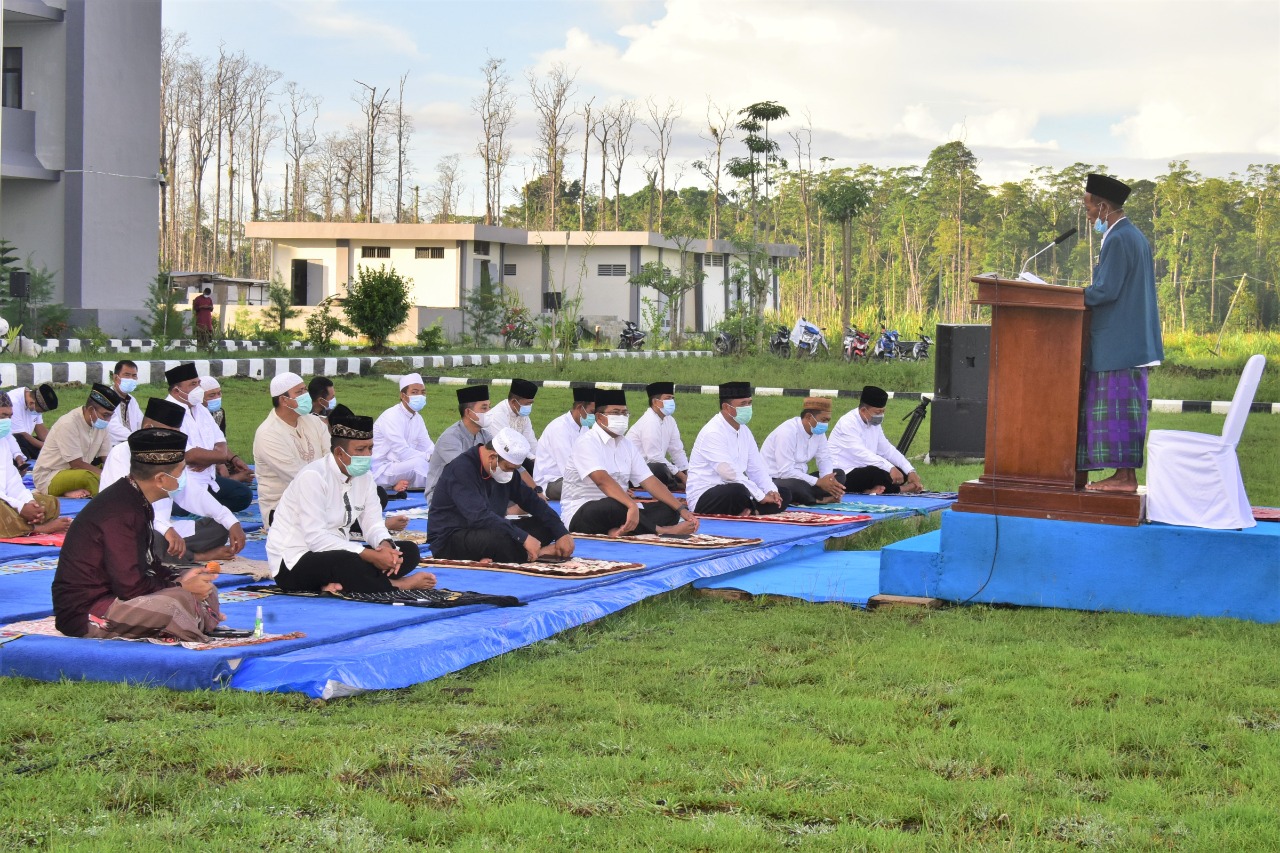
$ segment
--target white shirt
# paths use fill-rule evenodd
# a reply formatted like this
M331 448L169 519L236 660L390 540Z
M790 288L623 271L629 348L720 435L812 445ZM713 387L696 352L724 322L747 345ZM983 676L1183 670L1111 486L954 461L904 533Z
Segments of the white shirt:
M0 458L0 499L17 511L34 499L31 491L25 487L21 476L10 460Z
M332 453L327 453L323 458L307 465L285 491L276 509L275 521L267 536L268 565L273 577L278 573L281 562L291 569L306 553L344 550L358 555L364 550L364 543L350 541L352 522L359 521L365 543L374 548L391 538L384 524L374 480L371 474L349 479L339 468Z
M8 392L12 407L11 434L26 434L35 436L35 425L44 423L42 414L27 407L26 400L27 387L17 387Z
M809 464L812 460L817 459L818 477L824 477L833 471L826 435L810 434L805 428L801 417L795 417L780 424L766 439L761 448L761 453L771 477L775 479L799 479L813 486L818 478L809 474Z
M410 480L410 488L423 488L427 482L430 460L434 447L421 414L406 407L403 403L398 402L378 416L374 426L374 438L372 476L378 485L390 487L402 479Z
M269 527L270 512L275 508L288 485L305 466L327 454L331 446L330 436L324 421L312 415L300 415L296 426L291 426L273 409L255 431L253 446L259 505L264 525Z
M171 528L176 529L181 536L190 536L194 531L194 521L187 519L172 520L172 510L175 501L186 511L200 517L209 517L228 530L238 522L234 514L214 498L205 485L193 483L191 473L187 473L187 484L185 489L177 491L153 503L154 520L152 527L163 536ZM112 448L103 465L100 481L100 491L128 475L131 467L131 452L128 444L124 443Z
M678 426L674 416L662 416L651 407L642 415L628 433L628 437L639 447L646 463L665 464L672 475L688 469L689 465L683 446Z
M17 457L21 457L26 458L15 438L12 434L0 440L0 459L6 459L11 462Z
M111 446L114 447L126 441L130 434L140 428L143 414L136 397L131 395L115 409L109 421L108 432Z
M521 417L512 410L509 398L491 407L485 429L489 435L496 435L498 431L504 428L510 428L522 435L529 442L530 448L528 458L536 459L538 450L538 441L535 436L530 417Z
M536 459L532 477L536 485L545 488L547 484L564 476L565 469L577 439L588 430L574 420L571 413L567 412L549 423L545 428L539 440L544 451Z
M628 438L611 436L598 423L577 439L565 468L561 502L561 518L568 528L574 515L584 503L608 497L590 477L593 471L603 471L625 491L631 481L638 483L653 476L639 451Z
M880 425L874 425L864 422L857 407L839 418L832 430L829 445L832 464L846 472L873 466L889 472L895 466L907 475L915 470L908 460L885 436Z
M178 400L171 394L165 398L170 402L183 407L185 414L180 430L188 437L187 450L197 449L214 450L219 443L225 443L225 437L210 413L202 404L192 407ZM216 483L217 465L211 465L201 471L195 471L188 467L188 481L192 484L203 484L212 492L216 493L219 489Z
M695 440L690 458L686 494L689 506L695 510L699 498L707 490L726 483L736 482L745 486L755 500L759 501L768 493L776 490L749 427L740 425L736 429L718 412L701 430Z

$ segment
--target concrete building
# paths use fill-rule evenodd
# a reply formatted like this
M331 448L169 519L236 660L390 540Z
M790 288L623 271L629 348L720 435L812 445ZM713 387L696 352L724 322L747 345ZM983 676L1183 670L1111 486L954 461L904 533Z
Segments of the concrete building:
M56 292L72 311L72 325L96 322L111 335L136 328L148 287L157 273L158 238L161 17L161 0L3 0L3 108L0 117L0 236L12 243L25 267L27 260L54 273Z
M248 222L246 236L272 242L272 273L293 288L295 305L312 305L341 292L362 266L388 265L412 281L412 303L418 307L399 337L409 337L441 317L452 334L462 331L461 305L485 277L514 291L534 315L556 300L582 299L577 313L602 324L606 334L614 333L608 320L642 322L642 299L661 300L657 292L629 284L629 278L646 263L659 262L676 272L681 264L681 245L659 234L646 232L529 231L485 225L345 223ZM682 311L685 328L700 331L712 329L731 307L747 297L732 280L735 269L743 267L746 257L728 241L695 240L685 246L684 264L704 271L704 283L686 296ZM798 257L798 246L769 243L769 307L778 307L777 260Z

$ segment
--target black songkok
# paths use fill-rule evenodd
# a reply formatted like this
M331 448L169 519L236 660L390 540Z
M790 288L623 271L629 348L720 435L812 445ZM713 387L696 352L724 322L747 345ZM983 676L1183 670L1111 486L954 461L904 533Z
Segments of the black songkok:
M165 371L165 377L169 387L171 388L185 381L199 378L196 366L193 362L186 362Z
M656 397L669 394L674 395L674 383L670 382L654 382L646 386L646 392L649 399L651 400Z
M171 429L180 429L186 413L186 408L162 398L153 397L148 399L144 413L144 418L162 424Z
M187 436L180 431L163 428L138 429L129 435L128 442L132 460L151 465L176 465L184 460L187 443Z
M1122 182L1109 176L1098 174L1088 174L1086 181L1086 192L1094 196L1121 207L1130 194L1132 188Z
M121 401L119 396L114 389L109 386L99 383L93 383L91 391L88 399L100 407L114 411Z
M719 397L721 402L737 399L743 399L752 397L753 393L751 384L747 382L730 382L719 385Z
M374 418L336 412L329 415L329 430L332 438L359 440L371 440L373 436Z
M45 412L56 409L58 405L58 398L52 386L46 383L41 385L37 388L33 392L39 406Z
M595 401L597 409L609 406L627 406L624 390L619 389L595 389Z
M458 389L456 393L459 405L464 405L490 400L489 387L486 385L476 385L474 386L468 386Z
M525 399L532 399L536 397L538 388L533 382L522 379L513 379L511 383L509 396Z
M593 385L591 386L580 386L572 388L573 400L575 404L582 403L591 403L595 401L596 397L596 391Z
M886 406L888 399L888 395L885 390L873 385L866 385L862 390L859 401L859 405L865 405L874 408L881 408Z

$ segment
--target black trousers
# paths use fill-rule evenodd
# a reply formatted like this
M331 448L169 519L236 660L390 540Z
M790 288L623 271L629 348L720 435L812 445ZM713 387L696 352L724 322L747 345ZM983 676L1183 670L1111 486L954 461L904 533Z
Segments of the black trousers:
M606 534L623 524L626 519L627 509L622 503L611 498L602 498L582 505L574 515L569 529L573 532L592 534ZM680 523L679 513L662 503L652 502L641 505L638 524L633 533L656 533L658 526L668 527Z
M25 437L25 434L15 434L14 437L22 454L25 458L33 463L38 457L40 452L40 448L35 446L30 440Z
M896 494L900 492L900 484L893 484L889 472L875 466L868 466L849 471L846 476L845 483L846 491L860 493L865 492L877 486L884 486L884 494Z
M820 488L797 478L781 478L773 480L781 495L784 488L791 492L791 504L796 505L816 505L819 500L828 497L828 493ZM844 484L846 479L843 471L836 469L833 473L837 482Z
M442 541L431 542L431 551L433 556L441 559L480 560L488 558L498 562L523 563L529 561L523 543L516 541L505 532L491 529L466 528L453 531ZM513 520L514 524L539 541L542 546L551 544L558 538L548 527L531 516Z
M307 553L297 561L291 570L282 563L275 578L276 585L288 591L320 591L326 584L339 583L344 591L366 593L392 591L391 579L404 577L418 568L420 554L417 544L406 541L393 541L394 545L401 551L403 561L399 572L389 577L355 553L343 550Z
M184 538L186 550L182 557L175 558L168 555L168 542L164 536L152 529L152 550L158 559L165 563L181 562L194 564L194 555L226 544L229 532L212 518L198 518L195 523L195 529L192 535Z
M544 493L548 500L557 501L561 499L563 487L563 478L558 478L548 482L544 488Z
M665 486L670 490L677 491L683 491L684 487L679 480L675 476L671 474L669 469L664 463L648 463L648 466L653 475Z
M703 514L718 515L739 515L745 510L750 509L759 514L773 514L785 510L792 502L791 490L774 484L781 498L781 505L760 504L754 500L746 487L739 483L726 483L709 489L699 497L695 512Z

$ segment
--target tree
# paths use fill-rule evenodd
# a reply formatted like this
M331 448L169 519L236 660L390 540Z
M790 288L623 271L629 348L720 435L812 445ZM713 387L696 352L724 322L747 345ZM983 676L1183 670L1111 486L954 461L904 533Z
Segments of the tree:
M666 307L672 343L673 347L679 348L682 329L679 319L680 306L685 295L700 284L704 275L701 270L682 265L680 271L673 271L661 262L656 261L643 264L639 271L630 277L629 283L636 286L650 288L662 295ZM656 328L651 331L656 342L658 336Z
M303 177L303 162L317 143L316 123L319 113L320 97L310 95L299 87L297 83L290 81L285 88L287 104L282 107L284 122L284 149L292 168L293 182L291 195L286 188L286 220L303 221L306 205L306 183ZM331 201L329 206L331 219Z
M294 307L292 290L277 277L268 285L268 305L263 315L268 322L276 325L279 332L285 333L288 320L298 317L301 311Z
M667 163L672 143L676 121L680 118L682 111L680 107L674 100L668 99L665 105L660 105L651 97L646 102L646 109L649 121L645 124L654 137L656 146L651 153L656 165L656 172L658 196L657 205L657 229L660 233L665 230L665 207Z
M348 292L342 303L343 310L351 326L368 338L373 352L385 352L387 339L406 322L411 307L410 296L412 281L401 276L397 270L381 265L377 270L360 265L355 282L348 284Z
M360 107L365 119L362 141L363 176L361 186L362 206L361 211L366 222L374 222L374 186L384 152L385 141L383 133L388 117L386 113L386 101L390 90L385 88L380 96L376 87L357 81L356 83L367 91L367 98L353 96Z
M428 191L428 202L431 206L432 212L431 221L437 223L447 223L454 220L459 199L462 191L460 162L461 158L459 154L449 154L438 160L436 181Z
M569 108L569 101L574 93L575 72L571 74L565 64L559 63L552 67L541 81L531 72L527 75L531 97L538 119L537 139L538 143L537 158L545 174L550 178L546 191L545 229L557 229L557 202L563 177L563 164L568 151L569 123L573 113Z
M841 332L850 325L851 318L851 293L850 278L851 274L852 220L865 210L870 200L870 195L865 185L848 175L846 170L836 170L826 176L816 193L817 200L828 217L841 223L842 231L843 263L841 314Z
M708 229L708 238L713 239L721 239L720 209L722 202L721 181L723 173L723 145L733 136L732 110L728 108L719 108L709 98L706 115L709 137L700 137L712 142L714 147L705 160L695 161L693 165L711 184L712 196Z
M629 101L622 101L614 107L611 113L610 146L611 156L609 160L611 168L614 190L614 229L618 230L620 226L620 190L624 168L631 151L632 142L631 137L636 119L635 104Z
M481 67L484 80L484 91L472 101L472 107L481 119L482 131L477 150L484 164L485 208L484 224L493 225L501 212L502 178L504 168L510 156L510 144L505 141L514 116L515 98L509 91L511 77L503 70L504 60L490 56Z
M398 224L403 221L403 203L406 154L413 129L413 122L412 115L404 113L404 91L407 78L409 72L406 71L399 81L399 96L395 120L395 129L397 152L396 194L395 220Z

